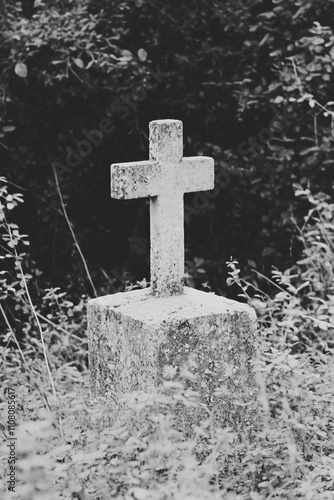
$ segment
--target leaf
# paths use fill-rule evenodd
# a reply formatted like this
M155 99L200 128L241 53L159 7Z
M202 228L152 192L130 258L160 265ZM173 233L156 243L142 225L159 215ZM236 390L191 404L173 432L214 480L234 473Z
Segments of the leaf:
M43 40L42 39L37 37L38 38L33 38L32 41L36 47L40 47L43 43Z
M307 99L312 99L313 97L313 95L308 93L304 93L302 97L298 98L298 102L302 102Z
M119 59L120 62L125 63L131 61L133 57L131 52L125 49L121 51L121 53L122 57L120 58Z
M292 369L296 368L298 366L299 362L300 361L296 358L292 356L289 356L288 359L288 366Z
M16 63L15 68L15 72L19 77L26 78L28 72L26 64L19 62L20 63Z
M312 40L312 44L315 45L319 45L324 43L324 39L321 37L316 37Z
M73 60L75 61L74 62L76 65L77 66L82 69L83 67L84 69L84 62L81 60L83 59L77 58Z
M313 318L313 320L319 328L325 331L327 331L330 326L330 324L324 321L320 320L316 319L318 318Z
M135 487L131 489L131 493L134 499L135 498L137 500L144 500L148 497L147 496L148 491L145 489L139 487Z
M261 500L261 497L257 492L253 491L255 492L250 492L249 495L251 500Z
M138 56L140 60L144 62L147 58L147 51L146 53L145 49L142 48L138 50Z

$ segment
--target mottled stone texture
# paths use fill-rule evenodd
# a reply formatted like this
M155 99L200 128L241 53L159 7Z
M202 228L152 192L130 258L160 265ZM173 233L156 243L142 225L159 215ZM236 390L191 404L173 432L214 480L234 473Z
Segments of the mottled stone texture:
M185 294L176 297L155 298L148 289L110 295L91 300L88 305L89 353L92 397L100 397L112 393L116 402L120 396L129 391L138 390L149 392L157 389L163 380L165 367L181 367L186 364L190 354L194 355L197 366L194 371L198 378L189 381L190 387L200 393L200 401L207 403L214 412L214 417L220 424L234 426L254 418L257 406L257 389L253 368L255 356L256 330L256 322L255 313L249 306L214 295L185 287ZM187 408L184 416L189 423L195 423L206 414Z
M118 199L129 199L145 197L150 197L151 257L151 288L154 296L169 296L183 293L184 259L184 193L214 189L214 159L205 156L183 158L182 122L178 120L159 120L150 122L149 142L150 159L146 161L117 164L111 165L111 197Z
M182 122L177 120L158 120L150 123L149 160L133 163L111 164L111 196L120 200L150 196L151 252L151 290L143 290L107 296L89 301L88 310L89 353L91 377L91 389L93 397L112 396L116 403L124 393L136 390L150 392L158 389L171 367L181 369L192 358L195 362L192 366L193 376L186 379L191 389L199 393L199 401L207 404L220 424L233 426L251 420L256 412L257 390L253 369L253 363L255 358L256 320L254 311L245 305L216 296L184 287L184 193L214 189L214 160L204 156L183 158ZM196 409L179 406L186 423L197 423L201 417L208 417L203 406Z

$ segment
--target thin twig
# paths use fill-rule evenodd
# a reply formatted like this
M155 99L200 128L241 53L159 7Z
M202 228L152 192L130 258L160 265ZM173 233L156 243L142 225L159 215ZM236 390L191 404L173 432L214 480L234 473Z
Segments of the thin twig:
M17 263L22 279L27 298L32 312L39 330L42 346L44 357L46 364L47 370L51 384L52 390L55 398L57 396L53 380L48 358L42 330L41 325L31 298L27 283L23 269L18 255L14 244L13 246L13 250L15 254ZM9 235L12 242L14 241L11 231L10 227L6 221L7 226Z
M97 293L90 274L88 267L80 247L75 234L71 223L68 216L61 191L60 188L57 174L55 169L53 166L53 171L57 190L61 204L64 216L71 233L74 242L83 264L89 281L95 296L96 298L97 294Z
M29 367L28 361L26 359L19 343L17 339L14 331L1 304L0 302L0 310L4 318L8 328L12 336L20 354L24 363L24 367L28 372L30 374L33 386L35 386L40 394L44 399L46 403L46 405L50 412L51 414L51 407L46 394L43 390L42 392L35 379L35 376Z
M315 115L313 116L314 124L314 131L315 143L316 147L319 147L318 135L317 120L317 116Z
M26 360L23 352L21 348L20 344L19 344L13 329L9 322L9 321L0 301L0 310L2 314L8 329L10 332L12 336L20 354L24 363L26 363Z
M56 207L52 204L51 205L50 201L44 198L38 194L33 191L27 189L7 179L7 181L6 179L7 184L11 185L16 188L28 193L28 194L33 196L42 201L57 212L62 215L62 214L61 210Z
M254 269L250 269L254 272L259 276L266 280L273 285L279 289L283 292L288 293L292 298L293 296L289 291L284 289L272 280L267 277L258 271Z
M48 323L56 329L82 342L83 339L76 335L67 331L67 330L60 326L41 314L37 312L36 313L39 318Z
M301 80L298 74L298 73L294 58L292 56L290 59L292 63L293 67L293 68L297 82L299 89L300 93L303 94L303 88Z

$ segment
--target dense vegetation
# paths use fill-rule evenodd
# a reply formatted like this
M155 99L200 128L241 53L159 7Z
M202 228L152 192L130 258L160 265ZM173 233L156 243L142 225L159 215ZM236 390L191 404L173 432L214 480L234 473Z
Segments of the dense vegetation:
M259 420L239 429L212 429L209 407L207 417L191 430L176 416L175 405L186 405L189 411L198 404L197 394L187 388L187 370L166 380L163 394L124 394L122 409L116 411L112 404L89 401L89 375L86 365L86 347L84 305L82 300L75 305L57 288L49 289L33 304L29 289L34 277L24 272L25 257L23 252L27 239L10 220L11 211L22 201L20 196L10 194L2 178L1 199L4 210L1 227L9 267L17 272L2 274L2 303L11 302L12 310L24 312L25 320L22 324L25 340L19 344L9 317L1 305L1 312L7 323L6 345L2 347L1 414L7 415L8 388L16 393L17 483L15 494L9 492L8 497L22 500L51 499L169 499L213 499L244 500L285 499L332 500L334 490L334 422L333 399L334 376L333 351L334 286L332 265L334 258L334 205L323 195L313 196L309 190L299 190L298 196L308 198L312 207L300 232L302 255L297 265L283 273L275 272L272 281L278 292L272 298L260 292L254 296L254 285L243 280L235 262L229 263L229 278L257 310L259 322L259 358L256 364L260 393ZM1 476L6 487L8 447L6 439L2 446Z
M213 290L225 294L226 262L231 256L239 259L245 270L250 266L269 273L272 265L281 267L294 262L300 250L291 221L291 214L300 221L308 206L294 197L293 183L298 182L314 191L333 195L332 123L333 95L332 64L334 56L334 6L332 1L311 2L283 0L246 2L191 1L186 3L155 0L123 2L108 0L93 1L54 0L47 3L37 2L32 9L7 2L7 13L2 15L1 46L1 161L3 175L26 191L26 206L20 215L22 226L32 239L32 254L47 283L72 288L74 276L82 275L82 265L61 208L52 169L53 164L60 176L60 186L74 230L97 287L123 286L117 275L148 279L148 208L145 200L120 203L109 198L109 163L146 158L148 153L148 122L153 119L170 117L184 120L186 154L207 154L215 157L217 170L223 177L217 196L208 203L188 195L187 252L189 268L196 267L195 257L205 259L206 278ZM107 117L113 122L112 132L91 136L92 147L82 144L92 130L96 130ZM80 284L75 278L75 293L93 293L83 277Z
M0 238L1 414L6 413L9 386L17 393L18 477L17 499L212 498L261 500L271 498L332 500L334 492L333 466L334 440L333 388L334 260L333 150L334 124L334 2L330 0L187 1L137 0L38 0L19 3L0 0L0 161ZM89 402L85 313L86 297L147 285L149 249L148 209L146 200L118 202L109 198L109 163L148 158L148 121L161 118L176 118L184 121L185 155L205 154L215 157L217 183L215 192L186 196L186 284L250 302L258 310L260 358L256 367L259 379L261 415L256 428L210 432L210 416L195 429L185 429L174 413L174 404L196 405L196 394L189 399L185 379L166 381L165 395L125 395L123 413L106 407L102 412ZM5 483L7 449L3 447L1 476Z

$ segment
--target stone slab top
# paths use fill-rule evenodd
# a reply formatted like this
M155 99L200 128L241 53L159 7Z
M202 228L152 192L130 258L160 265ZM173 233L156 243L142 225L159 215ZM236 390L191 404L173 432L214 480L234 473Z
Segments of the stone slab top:
M153 324L159 324L167 319L170 320L187 320L200 317L225 314L226 315L232 315L236 313L245 313L256 319L255 310L248 305L216 295L212 293L204 292L185 286L183 295L164 297L160 297L158 300L154 297L149 289L138 290L126 292L122 292L89 300L89 306L95 308L106 308L137 320Z

